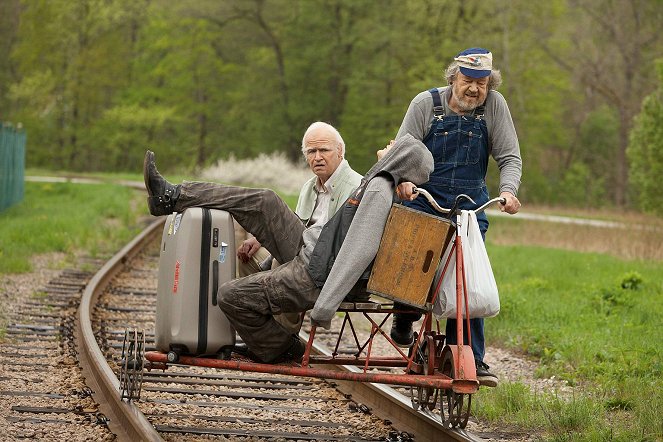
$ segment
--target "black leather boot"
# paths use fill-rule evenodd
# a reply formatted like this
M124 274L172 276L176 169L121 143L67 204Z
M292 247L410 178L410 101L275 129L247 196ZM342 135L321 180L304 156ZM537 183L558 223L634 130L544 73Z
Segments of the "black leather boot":
M292 361L297 362L301 362L303 356L306 348L304 343L300 340L298 336L293 334L291 337L291 344L285 352L278 356L273 360L270 363L274 364L279 363Z
M408 348L412 346L414 342L413 324L414 320L406 315L400 314L395 314L393 320L390 332L390 337L399 347Z
M145 153L144 164L144 177L145 185L149 195L147 199L149 210L152 215L157 216L168 215L175 211L174 208L180 193L180 185L173 185L163 178L156 168L154 153L149 150Z

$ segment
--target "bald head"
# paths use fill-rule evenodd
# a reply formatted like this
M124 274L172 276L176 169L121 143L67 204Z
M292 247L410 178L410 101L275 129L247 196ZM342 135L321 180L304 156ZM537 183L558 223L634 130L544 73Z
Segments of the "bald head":
M302 144L302 151L310 168L319 179L323 183L333 174L343 160L345 147L342 137L336 129L327 123L321 122L315 122L309 126L303 137Z

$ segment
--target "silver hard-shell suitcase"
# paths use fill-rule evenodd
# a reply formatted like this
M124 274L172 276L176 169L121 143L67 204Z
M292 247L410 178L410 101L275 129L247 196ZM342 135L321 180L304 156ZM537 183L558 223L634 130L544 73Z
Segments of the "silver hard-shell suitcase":
M156 347L159 351L168 352L168 359L175 363L180 354L200 355L221 353L228 358L235 341L235 331L217 304L216 295L219 285L235 277L236 270L234 229L232 216L226 211L195 207L179 213L173 213L167 217L162 236L159 265L155 333Z

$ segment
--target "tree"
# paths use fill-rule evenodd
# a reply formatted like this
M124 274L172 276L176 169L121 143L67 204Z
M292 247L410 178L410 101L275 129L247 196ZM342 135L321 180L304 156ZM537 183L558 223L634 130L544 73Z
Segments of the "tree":
M663 215L663 192L661 192L661 179L663 172L663 59L659 59L656 66L658 75L658 88L644 99L641 112L635 119L627 153L630 163L632 192L641 208L647 211Z
M0 121L9 121L10 106L11 102L7 98L7 94L9 90L9 85L15 81L17 73L15 65L12 61L10 56L17 39L17 33L19 25L20 11L19 0L7 0L3 2L2 11L0 15Z
M611 162L614 166L614 181L610 183L615 205L623 207L627 202L628 167L626 159L626 150L633 117L636 113L646 92L652 87L654 78L650 75L653 59L661 55L663 37L660 32L660 24L663 20L663 9L657 0L569 0L568 21L568 28L559 27L552 37L541 34L540 45L557 65L569 72L576 83L576 94L585 94L584 109L570 108L572 112L584 112L586 116L593 108L605 103L618 111L618 144ZM557 48L552 45L555 40L560 41Z
M98 161L94 152L104 148L93 135L94 123L111 104L115 94L129 83L129 63L132 57L130 44L125 44L132 34L128 28L133 23L131 17L141 3L128 0L89 0L73 2L62 0L41 1L24 3L18 36L19 40L14 51L19 79L10 89L10 97L18 110L16 114L25 122L31 145L42 148L29 151L28 160L32 166L45 166L75 170L93 170L104 167L104 163Z

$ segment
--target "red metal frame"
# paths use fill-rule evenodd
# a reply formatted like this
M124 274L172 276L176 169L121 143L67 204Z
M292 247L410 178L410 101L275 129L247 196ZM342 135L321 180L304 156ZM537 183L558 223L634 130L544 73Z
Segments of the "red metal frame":
M443 339L437 322L437 331L432 331L432 307L439 293L442 278L440 278L429 304L416 340L408 355L396 345L387 332L382 328L393 313L409 312L413 310L398 310L380 304L376 309L358 308L346 308L338 310L345 313L335 347L331 355L315 355L312 351L317 326L311 326L304 356L301 363L278 364L263 364L235 358L227 360L184 356L180 356L178 363L182 364L244 371L363 382L368 382L426 388L449 389L456 393L471 394L478 390L479 384L476 378L476 369L470 341L467 345L446 345L440 350L439 345ZM468 313L468 296L465 282L466 278L463 263L463 250L460 236L456 233L452 247L456 258L456 306L464 305ZM360 342L350 314L354 312L362 314L371 324L371 333L364 342ZM384 337L395 350L395 356L376 356L371 354L374 337L379 334ZM340 356L337 352L347 325L350 330L358 351L352 356ZM167 354L159 352L145 352L150 368L167 368ZM469 331L469 315L465 315L464 322L461 308L457 308L457 342L462 344L464 325ZM362 372L348 372L316 367L311 365L341 365L363 367ZM377 373L368 370L374 367L404 367L403 373ZM418 351L426 342L429 360L426 367L416 357ZM450 351L453 362L452 373L442 373L442 362ZM380 314L385 315L379 323L370 314ZM443 275L447 271L452 253L443 268Z

